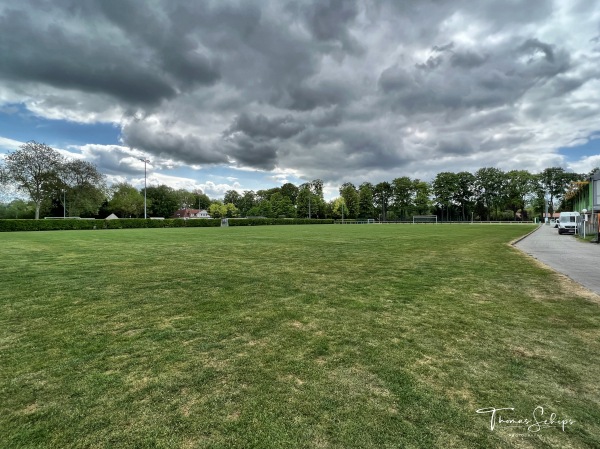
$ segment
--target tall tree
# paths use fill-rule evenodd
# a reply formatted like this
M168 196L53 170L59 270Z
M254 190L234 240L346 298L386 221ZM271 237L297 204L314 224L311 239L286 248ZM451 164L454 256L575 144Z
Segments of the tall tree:
M309 183L305 183L299 186L299 192L297 196L297 218L314 218L314 196L312 192L311 187Z
M431 193L430 185L427 182L416 179L413 181L414 199L414 212L419 215L427 215L431 213L432 206L430 197Z
M225 192L223 203L226 204L230 203L234 205L238 209L240 209L242 197L236 190L229 190Z
M453 199L460 209L461 217L463 221L467 220L467 214L468 210L472 205L474 197L475 181L475 177L471 172L463 171L456 174L456 190Z
M373 189L373 198L377 211L380 215L382 221L386 221L387 212L389 208L389 204L393 201L393 190L391 184L387 182L379 182Z
M562 167L551 167L543 170L539 178L541 187L550 198L549 205L549 213L553 215L555 206L555 201L559 203L563 198L571 181L575 180L576 176L575 174L566 172Z
M296 211L294 206L288 196L284 196L280 191L270 196L270 202L272 209L272 213L274 218L295 218Z
M516 220L518 211L521 210L523 219L527 219L525 210L527 199L533 195L535 191L535 179L527 170L513 170L506 173L506 178L507 182L506 187L506 207L512 211Z
M244 217L250 215L250 210L257 204L255 191L250 190L248 191L244 191L239 203L238 207L240 215Z
M410 177L403 177L397 178L392 181L393 194L392 207L398 218L403 219L407 219L413 206L413 198L414 194L413 187L413 183Z
M165 185L161 185L159 186L151 186L147 188L148 211L150 216L159 217L170 217L181 207L176 193L174 189Z
M346 182L340 187L339 192L344 201L345 213L345 217L354 219L358 217L359 209L359 195L357 190L355 186L350 182Z
M4 159L6 181L15 185L17 189L27 194L35 205L35 219L39 219L40 208L43 201L51 198L57 190L60 183L59 173L63 159L57 151L42 143L30 141L20 147L20 149L8 154Z
M338 219L345 218L345 219L349 218L348 213L348 208L343 197L339 197L329 202L329 205L331 209L331 218Z
M458 177L456 173L450 172L439 172L436 176L432 183L432 190L434 195L434 199L441 211L441 219L444 220L444 210L446 213L446 219L448 222L451 218L450 215L452 207L454 204L454 199L459 188L458 185Z
M120 183L112 186L112 197L108 204L109 209L118 216L122 218L132 217L138 217L143 213L144 203L144 197L136 188L129 184L125 183Z
M360 185L358 190L359 196L359 206L358 217L366 219L371 219L375 218L374 198L374 194L373 192L374 188L372 184L368 182L365 182Z
M174 195L177 199L179 208L197 208L197 195L192 192L182 188L173 191Z
M491 219L492 210L497 213L500 205L505 197L506 177L504 172L499 169L491 167L486 167L478 170L475 174L475 192L477 200L484 206L488 220Z
M323 180L317 179L303 184L299 188L299 192L297 198L297 216L300 218L308 217L313 218L324 218L326 212L325 203L323 196Z
M68 160L62 164L59 174L61 182L60 189L64 194L57 190L57 196L61 202L66 199L70 216L91 215L96 215L106 198L106 189L105 176L98 171L95 165L89 162L81 160ZM63 203L63 207L67 206Z
M285 197L289 198L291 202L292 205L295 205L299 190L298 187L291 183L286 183L281 186L281 194Z
M203 209L207 210L210 206L211 202L210 198L200 189L197 189L193 190L194 200L192 204L190 205L194 208Z

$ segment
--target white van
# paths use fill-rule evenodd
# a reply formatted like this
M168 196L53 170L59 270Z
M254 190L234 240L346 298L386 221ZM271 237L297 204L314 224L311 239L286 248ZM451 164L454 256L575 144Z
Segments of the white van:
M580 217L580 212L561 212L559 217L558 228L558 234L571 233L575 234L579 215Z

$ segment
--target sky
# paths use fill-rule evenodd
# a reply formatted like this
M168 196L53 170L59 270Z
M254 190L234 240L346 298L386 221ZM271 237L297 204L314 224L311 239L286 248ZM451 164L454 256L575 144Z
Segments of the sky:
M583 174L600 165L600 0L507 0L503 1L461 0L203 0L1 0L0 17L0 157L30 140L45 143L66 155L93 162L111 183L127 181L140 188L144 182L144 157L149 185L167 184L175 188L201 189L212 198L222 197L226 190L260 190L291 182L297 185L316 178L324 180L326 197L335 197L341 183L381 182L404 176L430 181L441 171L474 171L483 167L538 171L555 166Z

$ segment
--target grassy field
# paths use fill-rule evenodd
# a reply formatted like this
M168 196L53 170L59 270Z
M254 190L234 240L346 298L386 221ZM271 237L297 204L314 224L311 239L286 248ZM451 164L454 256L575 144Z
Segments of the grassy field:
M597 297L575 288L566 280L518 252L506 243L532 229L527 226L463 225L362 225L37 232L0 234L0 448L437 448L600 448L600 309ZM482 408L515 408L497 413L504 418L532 420L538 406L537 419L574 420L566 425L526 429L498 421L491 431L491 415L475 413Z

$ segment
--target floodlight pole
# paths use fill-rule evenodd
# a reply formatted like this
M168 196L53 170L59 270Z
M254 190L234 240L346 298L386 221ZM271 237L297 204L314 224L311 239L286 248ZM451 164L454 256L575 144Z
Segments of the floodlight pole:
M344 224L344 205L342 202L341 206L342 210L342 224Z
M150 161L145 158L144 159L140 159L140 161L144 162L144 212L144 218L147 219L147 163Z
M311 219L311 197L312 193L309 193L309 219Z
M67 218L66 217L66 190L64 189L62 189L63 197L63 219Z

